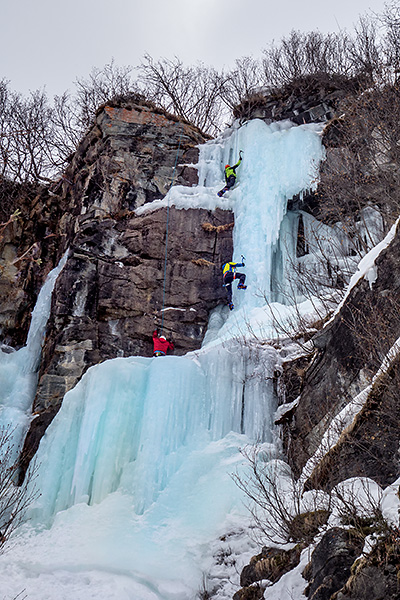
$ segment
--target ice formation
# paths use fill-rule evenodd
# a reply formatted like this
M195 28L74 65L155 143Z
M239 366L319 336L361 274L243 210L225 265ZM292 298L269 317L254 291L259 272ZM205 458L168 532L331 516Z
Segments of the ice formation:
M257 343L257 337L274 337L272 308L290 320L292 308L275 301L272 277L285 278L290 245L279 238L294 236L289 216L284 222L288 198L316 186L319 164L324 155L317 126L294 126L289 123L269 125L257 119L241 127L235 127L200 148L199 185L194 188L172 188L168 199L153 203L158 206L170 201L181 209L196 206L233 208L235 214L234 255L225 260L246 258L247 291L234 290L235 311L222 307L213 313L202 349L182 357L149 358L141 357L118 358L92 367L73 390L66 395L61 409L45 434L37 454L39 498L30 511L31 520L18 531L12 550L0 558L0 573L3 594L8 600L24 589L30 600L56 599L187 600L196 597L204 574L210 572L219 535L236 539L236 550L246 558L244 543L234 537L248 519L241 493L229 475L243 465L239 447L259 441L273 454L272 416L277 406L271 378L279 360L274 348ZM237 187L220 200L215 196L222 183L223 164L236 162L240 148L245 153ZM233 593L225 574L214 571L213 585L220 600Z
M50 272L39 294L31 319L26 345L17 351L10 352L11 348L0 351L0 431L10 431L12 441L13 453L16 458L30 422L31 416L31 407L35 395L37 383L37 376L43 341L51 304L51 297L55 282L67 259L68 251L60 261L59 265Z

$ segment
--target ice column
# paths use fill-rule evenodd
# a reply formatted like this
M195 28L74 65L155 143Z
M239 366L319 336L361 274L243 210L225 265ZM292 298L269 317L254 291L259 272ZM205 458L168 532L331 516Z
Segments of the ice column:
M233 164L238 160L239 150L243 150L243 161L238 170L238 182L235 188L226 194L233 207L235 217L234 238L234 253L233 260L240 262L242 253L246 259L246 272L249 288L245 294L235 292L234 297L235 306L244 306L249 309L264 305L266 300L271 300L272 283L271 279L274 248L278 241L282 219L286 212L287 200L307 189L313 189L317 186L319 165L324 156L324 152L319 134L321 129L320 125L293 126L290 122L276 123L269 125L258 119L254 119L242 126L233 130L229 138L225 136L202 147L200 158L199 180L210 186L221 185L221 176L225 163ZM283 283L278 281L277 286Z
M26 346L17 351L9 353L0 350L0 429L11 431L15 456L17 456L18 449L28 428L31 414L31 407L36 391L38 370L44 336L51 305L51 297L55 282L67 259L68 252L66 252L57 266L49 274L39 294L32 315Z

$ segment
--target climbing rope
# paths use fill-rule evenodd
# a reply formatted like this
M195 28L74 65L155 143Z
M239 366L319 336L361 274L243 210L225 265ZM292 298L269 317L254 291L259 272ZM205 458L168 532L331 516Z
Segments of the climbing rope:
M160 333L162 333L164 321L164 310L165 304L166 284L167 265L168 249L169 223L169 214L170 210L169 197L169 193L174 183L175 175L177 164L181 143L182 136L183 132L183 122L179 138L179 142L174 165L171 184L167 194L167 210L166 233L165 255L164 260L164 277L163 286L162 309L162 319L161 324Z

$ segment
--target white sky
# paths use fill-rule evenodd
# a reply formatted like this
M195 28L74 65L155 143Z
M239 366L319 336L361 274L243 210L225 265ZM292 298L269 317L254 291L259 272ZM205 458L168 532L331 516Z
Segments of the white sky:
M72 88L76 77L86 77L94 66L101 67L114 58L117 65L138 65L146 51L154 58L179 56L187 65L202 61L220 68L233 66L235 58L250 55L258 58L273 39L278 41L293 29L308 31L317 29L323 32L338 31L339 27L351 31L359 15L369 11L382 12L386 0L337 0L325 3L313 0L163 0L0 0L1 27L0 40L0 79L4 77L11 81L11 87L26 94L30 90L45 87L50 95Z

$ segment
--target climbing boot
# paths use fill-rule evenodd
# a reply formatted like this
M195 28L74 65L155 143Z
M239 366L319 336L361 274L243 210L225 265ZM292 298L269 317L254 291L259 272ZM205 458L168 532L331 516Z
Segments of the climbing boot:
M247 289L247 286L239 283L237 287L239 289Z

